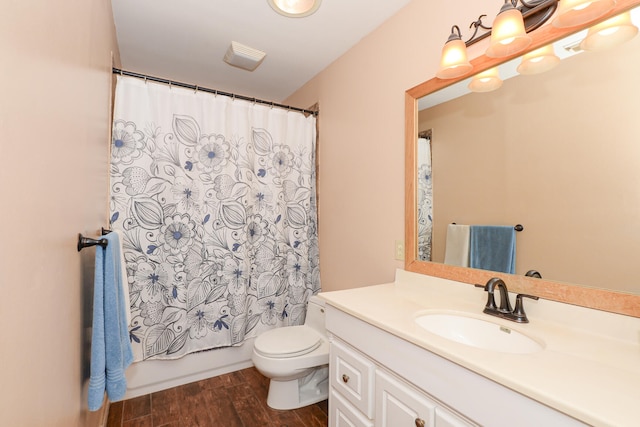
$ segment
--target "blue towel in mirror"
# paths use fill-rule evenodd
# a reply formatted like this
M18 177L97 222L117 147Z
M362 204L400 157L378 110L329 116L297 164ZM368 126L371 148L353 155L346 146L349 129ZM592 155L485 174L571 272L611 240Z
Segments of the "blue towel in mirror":
M470 231L470 267L480 269L515 274L516 244L516 232L513 226L483 226L473 225Z

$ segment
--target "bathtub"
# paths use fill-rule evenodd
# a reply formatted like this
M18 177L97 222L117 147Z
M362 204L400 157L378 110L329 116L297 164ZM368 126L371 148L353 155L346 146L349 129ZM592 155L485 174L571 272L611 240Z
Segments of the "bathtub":
M124 399L132 398L189 383L235 371L253 366L251 359L253 348L253 338L245 341L242 345L235 347L230 347L190 354L179 359L171 360L150 360L133 363L126 371L127 389Z

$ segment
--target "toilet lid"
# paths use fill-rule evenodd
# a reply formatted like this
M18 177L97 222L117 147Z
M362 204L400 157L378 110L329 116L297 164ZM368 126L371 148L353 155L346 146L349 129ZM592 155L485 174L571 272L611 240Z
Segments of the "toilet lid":
M278 328L270 330L258 336L254 343L254 347L257 353L267 357L280 358L296 357L311 352L320 346L321 342L321 337L316 331L309 327L304 325L294 326Z

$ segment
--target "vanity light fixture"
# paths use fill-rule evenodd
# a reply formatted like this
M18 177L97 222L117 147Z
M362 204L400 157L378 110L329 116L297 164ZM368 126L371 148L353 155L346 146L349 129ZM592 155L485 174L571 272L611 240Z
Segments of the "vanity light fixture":
M600 23L592 27L588 30L587 35L584 40L580 43L580 47L584 50L589 51L596 51L611 48L623 43L633 38L638 32L638 28L631 22L631 15L628 11Z
M522 12L515 7L511 0L505 0L505 2L495 19L491 31L491 43L485 54L489 57L498 58L508 56L525 50L532 42L532 38L526 34Z
M494 67L477 74L474 76L468 86L469 89L474 92L489 92L497 89L502 86L503 82L499 75L498 67Z
M471 71L472 66L468 60L465 43L461 39L461 34L458 26L454 25L452 28L451 33L442 51L440 67L435 76L441 79L452 79L463 75Z
M471 71L472 67L467 58L466 47L471 45L491 35L491 44L485 54L490 57L503 57L515 54L525 49L531 43L531 39L526 33L535 30L549 20L556 10L559 0L505 0L504 4L496 18L492 27L486 27L482 21L487 15L482 15L475 21L470 24L470 28L474 28L473 35L463 43L459 27L455 24L443 49L439 69L435 76L442 79L451 79L459 77ZM487 30L478 34L480 29Z
M555 53L553 44L548 45L525 54L517 68L518 73L525 75L539 74L550 70L559 64L561 60Z
M278 13L287 17L306 17L316 12L320 6L322 0L267 0L270 6Z
M576 26L593 21L604 15L612 9L616 5L616 0L560 0L558 8L558 12L552 23L556 28L564 28Z

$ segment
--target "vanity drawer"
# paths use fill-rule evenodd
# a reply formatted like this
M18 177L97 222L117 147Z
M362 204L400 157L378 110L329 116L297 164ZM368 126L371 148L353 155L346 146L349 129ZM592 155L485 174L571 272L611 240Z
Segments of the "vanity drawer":
M373 394L375 365L370 360L335 339L331 342L330 353L330 378L331 386L338 391L354 406L369 418L373 419Z
M374 426L373 422L365 417L345 400L336 390L332 388L329 400L330 414L329 427L372 427Z

